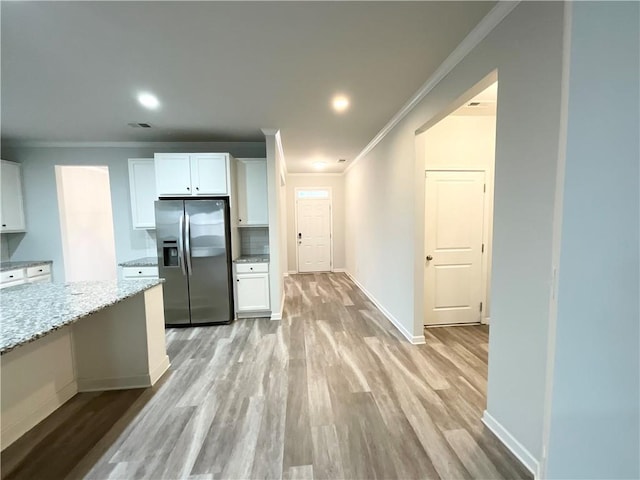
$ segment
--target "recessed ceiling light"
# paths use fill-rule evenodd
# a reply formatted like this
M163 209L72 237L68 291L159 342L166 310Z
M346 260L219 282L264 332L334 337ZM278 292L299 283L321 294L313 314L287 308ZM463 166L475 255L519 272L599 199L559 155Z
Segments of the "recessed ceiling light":
M321 170L325 168L326 166L326 162L318 161L313 163L313 167L317 170Z
M336 95L332 100L332 104L333 108L336 112L341 113L347 110L350 104L349 100L346 96L342 95Z
M154 95L150 93L146 92L141 92L137 98L140 104L146 108L154 110L158 108L160 104L158 98Z

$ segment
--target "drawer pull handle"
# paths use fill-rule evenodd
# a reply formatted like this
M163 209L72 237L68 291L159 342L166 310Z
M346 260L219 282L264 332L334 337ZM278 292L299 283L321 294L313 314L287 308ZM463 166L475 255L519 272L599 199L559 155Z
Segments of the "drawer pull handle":
M41 272L44 270L40 269L37 271Z
M9 278L13 278L15 276L13 275L9 275Z

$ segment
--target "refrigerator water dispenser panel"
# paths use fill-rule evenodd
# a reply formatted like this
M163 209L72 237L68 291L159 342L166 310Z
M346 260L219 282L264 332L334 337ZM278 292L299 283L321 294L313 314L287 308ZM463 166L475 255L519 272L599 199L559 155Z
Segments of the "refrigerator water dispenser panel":
M164 241L163 244L163 266L168 267L179 267L178 247L176 241Z

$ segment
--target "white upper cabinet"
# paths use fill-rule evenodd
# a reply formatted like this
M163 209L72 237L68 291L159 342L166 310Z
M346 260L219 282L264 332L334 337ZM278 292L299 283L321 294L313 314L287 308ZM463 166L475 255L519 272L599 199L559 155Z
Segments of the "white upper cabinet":
M190 161L192 192L195 195L228 195L228 178L227 163L228 155L224 154L191 154Z
M131 204L132 220L133 229L155 229L155 214L154 203L157 198L156 191L154 159L129 159L129 177Z
M156 153L155 160L156 192L160 196L225 195L229 195L229 155L224 153L184 153L178 154Z
M17 232L25 232L25 222L22 187L21 170L21 165L17 163L2 160L0 169L1 185L0 189L1 213L1 231L4 233Z
M160 196L165 196L178 195L183 196L192 194L191 188L190 158L189 154L167 154L162 153L154 155L155 165L156 193Z
M245 226L268 225L267 165L265 159L238 159L237 170L238 217L238 226Z

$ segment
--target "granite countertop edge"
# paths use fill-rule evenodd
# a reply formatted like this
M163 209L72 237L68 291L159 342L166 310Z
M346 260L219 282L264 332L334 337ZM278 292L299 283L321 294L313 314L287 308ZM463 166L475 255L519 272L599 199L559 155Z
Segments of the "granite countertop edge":
M118 265L124 267L151 267L158 266L158 261L157 257L143 257L136 259L127 261L119 263Z
M53 264L52 260L40 260L36 261L6 261L0 262L0 272L8 271L13 270L27 268L49 264Z
M235 263L268 263L270 260L270 254L259 254L257 255L242 255L233 261Z
M127 283L137 282L141 282L140 287L128 292L124 295L120 296L115 300L100 304L66 318L59 323L53 325L49 328L35 333L24 339L19 340L6 346L0 347L0 356L5 354L19 347L33 342L67 326L77 322L81 319L105 309L152 288L165 282L163 278L148 280L128 280ZM73 283L68 283L63 286L75 285ZM86 282L79 282L78 283L83 284Z

